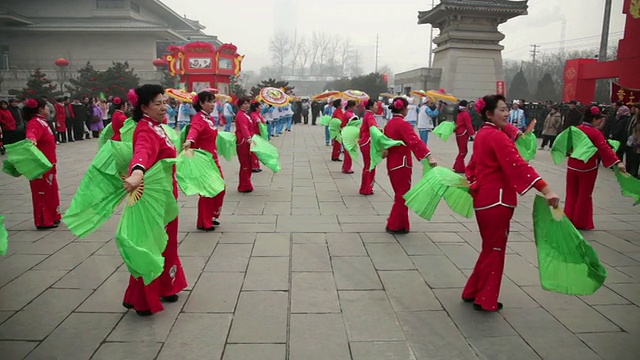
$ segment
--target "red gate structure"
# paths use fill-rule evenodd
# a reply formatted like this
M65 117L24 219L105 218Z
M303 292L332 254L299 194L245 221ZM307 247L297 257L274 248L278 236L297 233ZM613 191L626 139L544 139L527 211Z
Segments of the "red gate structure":
M589 103L593 101L595 91L596 79L618 78L617 83L626 88L640 88L640 48L639 44L640 34L640 0L624 0L623 11L626 16L626 22L623 39L619 41L616 61L600 62L595 59L573 59L566 61L564 72L564 80L563 101L567 102L574 99L583 103Z

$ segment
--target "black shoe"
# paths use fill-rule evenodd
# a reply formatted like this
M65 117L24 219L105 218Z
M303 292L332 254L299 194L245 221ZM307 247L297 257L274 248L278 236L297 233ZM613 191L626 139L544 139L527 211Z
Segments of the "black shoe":
M125 307L127 309L132 309L133 307L133 305L125 302L122 303L123 307Z
M344 174L352 174L355 172L351 170L352 171L343 171Z
M252 190L247 190L243 191L237 190L241 193L250 193L254 191Z
M5 155L6 151L4 147L5 146L0 146L0 155Z
M153 314L150 310L144 311L142 311L136 310L137 315L144 317L153 315Z
M59 225L61 222L61 220L57 220L53 223L56 225Z
M56 224L53 224L55 225L47 226L42 226L36 228L39 230L44 230L56 228L60 225Z
M468 298L462 297L463 302L468 303L474 302L475 300L475 298Z
M336 159L331 159L331 161L338 162L342 162L342 160L338 158L334 158Z
M215 231L215 226L214 226L207 228L201 227L197 227L197 229L205 232L210 232Z
M176 294L166 297L162 297L161 300L161 301L170 303L174 303L178 301L179 300L179 296Z
M262 169L252 169L253 174L254 173L257 173L262 172Z
M408 234L410 231L406 229L398 230L391 230L387 228L386 227L386 232L390 234Z
M488 310L483 308L479 305L475 303L473 305L473 309L477 311L492 312L494 312L502 309L503 308L503 304L499 302L498 303L497 310Z
M216 220L213 221L214 226L219 226L220 224L220 222Z

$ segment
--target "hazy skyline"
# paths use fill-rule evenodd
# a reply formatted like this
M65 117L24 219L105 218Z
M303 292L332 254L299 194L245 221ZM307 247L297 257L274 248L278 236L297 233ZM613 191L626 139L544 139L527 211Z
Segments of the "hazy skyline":
M206 27L205 33L218 36L222 42L231 42L238 46L240 54L246 54L243 69L257 71L270 64L269 41L275 30L293 29L300 36L310 36L314 31L348 36L363 54L362 66L367 73L374 70L376 34L380 35L379 54L379 65L389 65L395 73L428 66L429 33L430 25L417 25L418 11L428 10L431 6L431 0L325 0L321 2L308 0L244 0L240 8L230 1L212 0L160 0L179 14L198 21ZM560 2L549 0L529 0L529 15L518 17L500 26L499 30L505 34L503 59L524 60L530 58L530 44L540 44L538 51L542 53L559 50L562 20L566 18L566 50L598 47L604 7L603 0L567 0ZM616 45L624 29L623 0L613 0L609 46ZM296 3L292 9L286 9L275 4Z

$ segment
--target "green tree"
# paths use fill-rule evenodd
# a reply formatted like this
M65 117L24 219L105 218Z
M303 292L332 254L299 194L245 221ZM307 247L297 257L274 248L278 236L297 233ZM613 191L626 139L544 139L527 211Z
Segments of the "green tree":
M285 89L285 92L292 91L295 87L290 86L288 81L280 81L273 78L270 78L266 80L262 80L258 85L251 87L251 96L253 97L257 96L262 88L267 87L273 87L281 89L281 88Z
M178 86L179 80L180 77L178 75L174 76L171 76L170 72L165 69L161 72L163 72L163 78L161 82L161 85L165 88L175 88Z
M94 69L90 62L86 62L88 63L76 72L78 72L78 76L69 80L70 85L65 85L66 89L71 93L72 97L85 97L96 96L100 91L100 72Z
M561 101L550 73L545 73L543 77L538 81L535 96L536 97L531 100L542 101L550 100L556 102Z
M530 96L530 92L528 83L524 74L522 68L514 77L509 88L508 94L507 94L510 99L528 99Z
M125 97L129 89L138 87L140 80L138 76L133 73L134 69L130 68L128 62L123 63L119 62L112 62L113 65L103 72L99 74L98 78L99 80L97 88L99 89L98 92L102 97L111 96Z
M235 76L232 76L230 80L230 89L231 95L235 96L237 98L243 97L247 95L247 91L242 85L239 81L239 78Z
M62 92L55 89L59 86L55 84L47 78L45 73L41 72L40 68L36 68L30 75L25 88L23 90L23 95L29 97L38 96L40 97L45 96L51 99L62 94Z
M357 76L349 79L345 78L329 82L324 87L325 90L335 90L342 91L351 89L363 91L373 98L377 98L380 93L386 92L388 88L387 84L383 80L381 73L370 73L369 75Z

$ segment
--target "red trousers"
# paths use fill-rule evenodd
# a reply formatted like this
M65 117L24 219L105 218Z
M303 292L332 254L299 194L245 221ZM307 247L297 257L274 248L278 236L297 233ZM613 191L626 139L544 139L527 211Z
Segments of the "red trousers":
M402 167L388 172L391 184L395 194L394 198L394 202L388 219L386 228L389 230L394 231L410 230L410 225L408 213L408 208L403 197L410 188L411 184L412 169L408 167Z
M487 209L481 210L475 212L480 233L482 240L482 249L473 271L467 282L462 295L463 298L474 299L474 303L480 305L483 309L493 311L498 310L498 300L505 260L505 254L511 219L515 209L499 205Z
M32 200L34 215L34 223L36 227L48 227L52 226L62 218L59 212L59 206L60 202L59 197L59 191L56 174L57 171L55 165L52 169L45 173L41 178L30 181L30 185L32 194Z
M245 141L243 143L237 145L237 154L240 165L239 178L239 184L237 190L240 192L244 192L253 191L253 186L251 181L252 169L252 161L250 149L250 144Z
M256 153L251 153L252 163L252 169L260 169L260 163L258 157L254 154Z
M363 158L364 165L363 168L361 180L361 185L359 193L363 195L369 195L373 194L373 186L375 178L375 169L369 171L371 158L370 157L370 143L365 144L367 145L360 146L360 148Z
M129 285L124 296L124 303L132 305L135 310L142 311L150 311L153 313L161 312L164 308L159 298L171 296L178 293L187 287L187 281L178 254L178 220L177 218L166 226L166 230L168 237L167 245L162 255L165 260L163 273L146 287L141 277L137 279L130 277Z
M351 173L353 172L352 167L352 159L349 154L345 149L344 153L344 157L342 165L342 172L345 173Z
M208 229L214 226L212 221L219 218L221 213L221 209L223 204L226 191L223 191L213 198L200 196L198 203L198 210L197 227L200 228ZM217 165L223 178L225 178L220 167L217 160L216 161Z
M577 229L590 230L594 229L593 216L593 205L592 196L598 172L598 168L591 171L583 172L567 169L566 182L566 196L564 213Z
M336 139L332 140L332 149L331 158L332 160L341 158L340 157L341 147L341 143L337 141L335 140Z
M465 168L465 158L468 153L468 144L469 136L465 134L466 135L460 136L456 136L456 138L458 149L458 154L455 160L453 167L454 172L459 173L464 173L466 169Z

